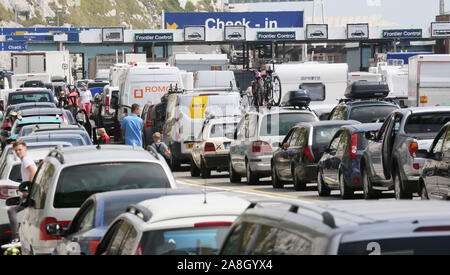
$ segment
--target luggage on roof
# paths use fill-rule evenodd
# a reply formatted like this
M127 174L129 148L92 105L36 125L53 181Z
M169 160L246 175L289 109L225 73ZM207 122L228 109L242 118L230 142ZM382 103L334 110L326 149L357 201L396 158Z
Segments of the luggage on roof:
M380 98L384 98L388 96L390 92L388 85L384 82L357 81L350 85L348 87L345 93L345 97L351 99L367 99Z
M309 106L311 99L310 92L306 90L298 89L300 90L295 90L287 92L283 97L281 102L281 106L286 106L303 107L305 108Z

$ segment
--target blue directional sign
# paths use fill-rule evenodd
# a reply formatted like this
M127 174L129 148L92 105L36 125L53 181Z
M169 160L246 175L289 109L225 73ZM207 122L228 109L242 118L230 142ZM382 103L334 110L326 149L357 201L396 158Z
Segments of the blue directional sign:
M281 12L218 12L214 13L206 12L182 13L165 13L164 29L182 29L186 26L190 26L194 25L199 26L204 26L208 29L224 29L225 26L237 26L242 25L248 28L304 28L304 15L303 11L285 11Z
M24 41L43 42L53 42L54 40L53 35L6 35L5 37L5 41L9 42L10 41L19 41L24 42Z
M26 51L27 49L27 45L24 43L0 43L0 51Z

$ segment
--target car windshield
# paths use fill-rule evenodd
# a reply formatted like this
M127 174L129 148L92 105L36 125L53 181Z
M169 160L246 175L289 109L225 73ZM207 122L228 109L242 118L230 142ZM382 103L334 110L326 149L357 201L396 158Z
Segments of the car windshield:
M383 122L389 114L393 111L398 109L398 107L396 106L381 106L377 105L379 106L364 106L356 107L352 108L350 115L349 120L354 120L358 121L362 123L368 123Z
M416 114L410 115L406 123L404 128L405 132L409 134L428 133L433 133L437 134L439 132L443 125L450 121L450 113L441 113L435 112L437 113Z
M22 104L20 103L37 102L51 102L51 99L49 93L44 93L35 92L31 93L25 93L13 94L8 104L13 105Z
M134 189L155 188L170 188L170 184L169 179L161 165L157 163L137 163L139 162L129 163L110 162L108 163L96 163L84 165L73 166L63 169L59 178L54 201L54 208L73 208L80 207L83 202L90 196L96 193L103 192Z
M181 229L150 231L144 232L140 243L143 255L197 255L202 254L210 255L218 252L218 250L222 244L229 228L228 226L221 226L219 227L202 227Z
M210 137L213 138L217 138L226 137L232 139L233 139L234 133L236 129L237 125L237 123L233 123L235 124L217 124L212 126L211 129Z
M379 255L450 255L450 236L436 236L434 237L399 238L365 241L340 244L338 255L368 255L372 253L375 253Z
M317 118L313 114L307 113L283 113L281 114L270 114L264 117L261 124L260 133L261 136L283 136L287 135L290 130L297 124L303 122L316 122Z

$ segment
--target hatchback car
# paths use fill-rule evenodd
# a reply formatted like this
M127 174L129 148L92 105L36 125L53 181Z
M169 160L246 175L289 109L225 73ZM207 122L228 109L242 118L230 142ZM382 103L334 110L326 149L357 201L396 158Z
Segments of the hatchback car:
M111 223L116 218L121 214L126 212L128 206L139 203L139 202L164 196L181 195L201 193L198 189L138 189L134 190L114 191L94 194L84 202L68 227L64 228L57 224L48 224L46 230L48 235L59 237L63 237L63 239L58 241L58 245L52 254L57 255L94 255L98 244Z
M349 199L354 197L354 192L362 189L362 185L361 176L359 168L360 160L363 152L367 146L369 141L366 137L366 133L375 133L381 128L382 124L361 124L359 125L352 125L344 126L336 133L319 162L318 185L319 196L329 196L332 190L340 190L342 199Z
M288 107L263 108L257 110L252 110L246 113L237 125L237 129L230 147L230 157L229 164L230 181L233 183L240 183L242 177L247 177L247 182L252 185L258 184L260 178L272 176L271 161L273 157L273 148L277 148L292 128L297 124L301 122L318 122L319 120L314 113L306 109L299 109Z
M419 180L419 193L422 199L427 199L448 200L450 197L450 133L450 123L447 123L440 131L434 140L429 152L425 150L424 156L425 160L422 173Z
M160 160L158 155L149 152L137 147L114 145L104 145L100 146L89 146L54 149L41 164L36 174L30 194L30 205L24 210L22 222L19 231L23 254L50 254L56 246L57 237L49 236L45 230L47 224L58 223L64 227L69 224L84 201L90 196L96 193L102 192L135 189L158 188L176 188L176 182L170 170L165 161Z
M68 123L63 121L61 117L47 117L41 116L43 117L30 117L16 120L16 121L12 127L10 134L10 135L6 141L5 145L17 140L19 138L19 134L21 130L24 126L33 125L46 124L65 125Z
M216 254L229 228L238 216L242 214L249 205L249 201L239 198L231 197L219 194L210 194L206 196L202 195L186 195L170 196L144 201L128 208L127 212L119 216L112 224L104 236L96 251L96 255L207 255ZM174 205L182 205L183 207L174 207Z
M344 201L328 203L313 204L300 201L287 199L279 201L279 207L270 200L270 207L264 207L264 202L255 202L234 222L227 235L220 250L220 255L427 255L450 255L450 231L448 226L450 217L450 203L438 201Z
M9 93L6 107L19 104L26 103L42 102L49 103L55 103L54 93L50 90L46 90L41 88L22 88L17 90Z
M219 172L228 171L229 150L239 120L236 118L221 118L217 119L211 119L206 121L201 131L199 136L195 142L192 152L192 159L190 167L191 176L196 177L200 175L203 178L209 178L211 174L211 170L215 170Z
M293 182L295 191L305 190L307 183L315 182L317 180L318 168L318 163L333 137L342 125L359 124L357 121L320 121L322 122L301 123L292 128L279 147L275 151L273 155L273 159L271 164L272 168L272 183L274 188L283 188L287 182Z

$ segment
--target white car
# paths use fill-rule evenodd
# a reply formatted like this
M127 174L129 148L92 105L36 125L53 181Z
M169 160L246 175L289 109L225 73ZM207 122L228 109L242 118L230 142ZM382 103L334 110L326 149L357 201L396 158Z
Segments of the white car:
M168 196L144 201L128 208L127 212L119 216L111 225L96 250L96 255L207 255L216 254L221 246L230 226L250 205L249 201L239 198L217 194L201 194L197 195L186 195Z
M7 213L8 208L5 203L7 198L14 197L19 195L18 188L21 182L26 181L21 178L21 162L19 158L13 153L6 156L5 160L2 164L0 168L0 243L3 244L9 242L11 237L10 228L10 224L9 219ZM34 162L38 165L40 161L44 159L49 152L49 149L39 149L35 150L28 150L28 156L32 158ZM19 216L20 219L20 213Z
M199 136L195 142L192 152L192 155L190 168L191 176L196 177L200 175L204 178L209 178L212 170L216 170L219 172L228 171L229 149L233 140L234 133L240 118L231 117L233 118L223 118L211 119L206 121Z
M64 227L70 223L84 201L90 196L96 193L121 190L153 188L176 188L176 182L168 166L161 156L138 147L115 145L104 145L100 146L86 146L66 148L59 148L52 151L42 163L34 180L30 195L30 205L24 210L23 219L19 231L22 248L22 254L51 254L57 245L57 237L48 235L46 231L47 225L57 223Z

